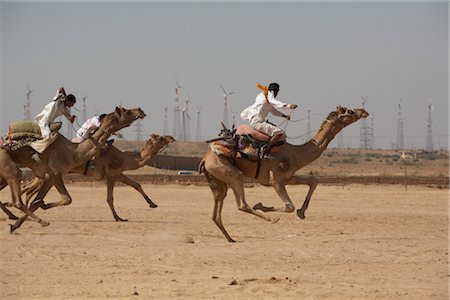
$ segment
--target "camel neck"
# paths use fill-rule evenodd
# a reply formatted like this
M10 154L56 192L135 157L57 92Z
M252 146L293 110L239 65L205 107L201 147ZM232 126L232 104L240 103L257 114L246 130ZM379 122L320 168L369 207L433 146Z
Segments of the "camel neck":
M320 129L312 139L311 142L317 145L318 150L322 153L328 146L329 143L334 139L338 132L342 130L342 127L330 122L331 121L325 120Z

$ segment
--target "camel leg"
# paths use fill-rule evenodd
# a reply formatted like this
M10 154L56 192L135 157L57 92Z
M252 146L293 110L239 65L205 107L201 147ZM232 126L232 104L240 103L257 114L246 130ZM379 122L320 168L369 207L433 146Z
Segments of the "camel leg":
M214 198L214 206L212 219L222 232L228 241L229 242L236 242L230 236L224 227L222 221L221 216L224 200L227 194L228 186L224 183L212 177L207 174L207 179L213 194Z
M272 184L276 192L281 199L284 204L283 206L279 207L268 207L264 206L261 202L254 205L253 209L257 210L261 210L265 212L283 212L290 213L294 211L295 207L290 199L285 187L285 183L281 182L278 181Z
M28 207L33 196L37 194L41 187L42 187L44 180L37 177L21 185L22 195L25 194L25 205Z
M7 210L7 206L11 206L12 204L8 202L6 203L4 203L0 202L0 208L8 215L9 219L13 220L17 220L19 218L13 214L8 208ZM0 179L0 190L1 190L7 186L6 180L5 182L1 177Z
M30 205L29 210L29 211L33 212L39 208L45 206L45 204L43 200L42 200L51 188L53 185L53 180L51 177L49 180L45 180L38 194ZM20 227L27 218L28 216L26 215L21 217L12 225L10 225L10 232L11 234Z
M49 204L44 204L42 205L42 209L46 210L52 208L71 204L72 200L72 199L65 186L63 181L62 174L55 174L54 179L54 185L60 194L61 198L60 201L48 203ZM41 193L42 187L40 191L39 190L38 196ZM43 197L37 197L39 199L43 199Z
M297 214L301 219L305 219L305 212L308 207L312 195L318 184L318 180L316 178L310 177L305 177L293 176L288 180L287 184L292 185L294 185L305 184L309 186L309 190L301 208L297 210Z
M0 208L7 214L9 219L12 220L16 220L19 218L16 216L8 209L6 207L1 201L0 203Z
M133 180L125 175L122 174L119 178L119 179L121 182L130 186L137 190L144 198L147 202L151 208L156 208L157 206L146 194L139 183Z
M119 217L115 210L113 200L114 202L113 195L113 191L115 180L115 178L107 178L107 202L110 207L111 210L115 220L118 221L124 222L128 221L127 219L123 219Z
M17 220L19 218L13 214L9 209L7 209L5 204L1 202L0 203L0 208L8 215L9 219L13 220ZM6 181L4 181L1 177L0 180L0 190L3 190L7 185Z

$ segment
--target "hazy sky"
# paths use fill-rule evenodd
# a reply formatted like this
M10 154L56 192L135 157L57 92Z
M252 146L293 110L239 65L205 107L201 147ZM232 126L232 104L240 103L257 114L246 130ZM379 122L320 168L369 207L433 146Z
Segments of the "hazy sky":
M238 113L253 102L257 92L256 83L278 82L281 86L278 100L300 105L291 118L296 119L305 118L307 109L311 110L311 129L316 130L329 112L339 105L355 108L361 106L361 96L367 96L366 110L374 117L375 147L388 148L396 141L398 105L402 98L406 147L424 148L426 143L427 107L430 96L433 103L433 136L435 147L448 147L449 116L449 1L399 2L336 1L320 2L240 2L228 3L206 2L89 2L1 1L0 5L1 21L1 105L0 128L4 134L10 122L22 119L28 83L31 88L31 112L34 117L52 98L57 88L62 85L79 99L75 107L82 110L82 97L87 94L88 118L96 113L111 112L120 103L127 108L140 106L148 115L142 123L143 134L163 133L164 107L169 106L169 133L172 133L175 75L182 86L180 101L183 107L187 89L190 95L191 137L196 136L197 108L201 108L202 139L216 137L223 114L223 99L219 84L236 93L229 97L229 108ZM359 147L360 122L344 130L344 146ZM307 131L307 122L288 123L287 135L296 138ZM135 139L137 126L125 129L126 139ZM304 137L290 141L295 144L304 143ZM273 123L279 124L283 120L272 116ZM81 119L82 113L73 111ZM237 123L244 122L237 116Z

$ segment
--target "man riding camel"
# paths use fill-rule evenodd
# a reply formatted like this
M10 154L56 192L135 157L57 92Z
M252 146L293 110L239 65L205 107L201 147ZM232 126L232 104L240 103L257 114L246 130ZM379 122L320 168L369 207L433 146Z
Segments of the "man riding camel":
M295 104L288 104L275 99L278 94L280 88L278 83L270 83L268 87L258 86L263 91L257 95L254 104L253 104L242 111L241 118L249 121L251 127L271 137L270 140L264 150L266 156L270 148L276 143L284 138L285 134L283 130L275 125L268 122L267 117L270 112L273 115L285 118L289 120L290 116L286 115L276 109L288 108L293 109L299 107Z
M75 115L71 115L70 109L76 102L75 96L71 94L67 95L63 87L62 87L57 90L57 93L52 102L48 103L41 112L34 119L40 128L41 134L43 139L35 141L31 145L38 153L42 153L51 142L55 139L56 135L52 135L50 125L56 118L62 115L66 117L69 122L73 123L76 117ZM32 157L35 161L40 161L40 156L36 152Z

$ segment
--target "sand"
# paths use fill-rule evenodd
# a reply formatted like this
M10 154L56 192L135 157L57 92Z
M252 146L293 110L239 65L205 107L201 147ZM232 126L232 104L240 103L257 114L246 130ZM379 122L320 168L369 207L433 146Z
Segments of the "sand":
M294 214L273 213L281 218L275 225L238 210L230 190L223 209L223 224L237 243L228 243L211 219L213 204L212 195L208 186L142 185L159 207L152 210L136 191L124 186L115 188L115 203L118 214L129 222L115 222L106 202L106 187L101 184L68 184L68 189L74 200L70 206L36 212L43 218L51 222L51 226L43 227L34 222L27 222L13 235L8 234L10 220L0 211L0 299L101 299L106 298L129 299L429 299L448 299L449 274L448 265L448 191L420 186L405 187L397 185L375 186L352 185L346 186L318 186L303 221ZM278 204L279 200L273 189L260 186L246 189L247 201L252 204L260 201L269 205ZM287 189L298 208L307 192L307 187L296 186ZM45 201L59 200L56 192L53 188ZM9 189L4 189L0 194L2 201L9 200Z

